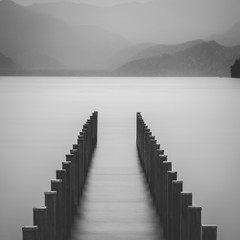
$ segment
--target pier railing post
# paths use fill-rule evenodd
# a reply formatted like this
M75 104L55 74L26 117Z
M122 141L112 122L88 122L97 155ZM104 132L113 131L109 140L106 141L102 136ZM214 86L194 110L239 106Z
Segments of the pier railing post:
M80 135L81 136L78 136L79 153L79 165L80 171L79 175L80 187L80 195L82 195L83 187L84 187L85 177L85 172L84 155L84 137Z
M163 188L162 193L161 204L161 208L160 221L162 222L164 233L165 238L167 236L167 232L168 214L168 172L172 170L172 163L170 162L165 162L164 160L162 167L162 175L163 173L162 182L162 186Z
M64 205L63 194L62 190L63 190L62 184L62 180L58 179L53 179L55 180L51 180L51 189L52 191L56 191L57 194L56 199L56 239L59 240L64 240L64 231L63 233L64 225L64 213L63 215Z
M173 182L172 180L172 238L170 239L175 240L181 240L181 193L183 189L183 182L174 180Z
M47 207L45 206L41 206L43 207L37 207L33 208L33 224L34 226L38 226L37 237L38 240L46 240L47 238Z
M166 208L167 202L166 204L167 194L168 188L166 184L167 184L167 172L172 170L172 164L169 162L167 162L167 156L165 155L161 155L159 159L160 163L160 176L161 174L160 183L160 193L159 210L159 214L161 223L163 223L165 217L164 212L165 210L166 212L165 206Z
M189 206L188 209L188 240L201 240L201 230L202 226L201 221L201 207Z
M158 148L157 153L155 165L155 203L158 214L160 212L161 190L162 192L161 179L161 171L163 163L166 159L164 155L163 157L164 152L163 150L159 150Z
M22 228L23 238L23 240L37 240L37 236L38 226L26 226Z
M67 225L66 212L67 214L66 207L66 170L57 170L56 173L56 178L61 180L62 182L61 187L62 185L62 191L61 189L62 195L62 234L65 240L67 237Z
M217 240L217 226L215 225L202 225L202 240Z
M181 193L181 208L182 206L181 213L181 240L185 239L187 240L188 238L188 207L192 205L192 193Z
M71 162L62 162L62 167L66 172L66 214L67 232L67 236L70 236L70 232L72 221L72 203L71 186Z
M167 239L170 240L171 240L172 236L172 220L173 216L172 209L172 182L175 180L177 180L177 172L173 171L169 171L168 174L168 214L167 231Z
M75 149L71 149L73 150L70 150L70 152L74 160L75 165L74 166L74 202L77 208L78 205L79 191L79 180L78 182L79 177L79 173L78 169L79 169L78 163L77 152L79 152Z
M45 192L45 205L47 208L47 217L48 235L48 240L57 240L56 237L56 199L57 195L56 191L53 191L49 192Z

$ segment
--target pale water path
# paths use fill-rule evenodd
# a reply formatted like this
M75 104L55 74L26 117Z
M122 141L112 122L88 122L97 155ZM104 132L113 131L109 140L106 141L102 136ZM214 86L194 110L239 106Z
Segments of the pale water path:
M127 118L123 115L116 116L110 115L106 118L99 113L99 136L97 148L94 156L81 206L72 231L72 240L159 240L163 239L162 234L162 230L147 188L141 168L138 163L138 159L135 142L135 118Z

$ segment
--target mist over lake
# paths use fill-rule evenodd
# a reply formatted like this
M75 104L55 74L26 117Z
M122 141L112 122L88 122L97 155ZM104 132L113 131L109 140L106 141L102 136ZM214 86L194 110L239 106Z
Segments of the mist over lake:
M1 168L0 173L0 209L1 213L0 224L0 238L6 240L21 239L21 226L32 224L32 207L43 205L43 192L50 190L50 180L55 178L55 170L59 168L86 119L92 111L97 110L99 114L99 141L116 141L120 142L127 138L129 142L129 149L120 149L126 152L133 152L135 147L135 115L137 111L141 111L144 118L172 163L174 170L178 171L178 179L184 181L184 191L193 193L193 203L202 207L203 223L218 224L218 239L237 240L240 234L238 226L240 219L238 207L240 196L238 192L238 178L240 147L240 112L239 108L240 96L240 82L234 79L224 78L88 78L70 78L0 77L0 108L1 112L0 125L1 130L0 145ZM126 165L133 171L137 165L137 158L134 154L123 159L117 166L121 168ZM97 162L103 158L103 153L95 156ZM112 139L104 139L105 134L111 134Z
M0 5L0 75L57 76L166 76L176 77L183 76L197 77L201 76L212 77L230 77L230 68L240 56L240 20L239 13L240 5L238 1L232 0L218 0L195 2L185 0L180 2L176 0L169 1L165 0L141 0L137 1L127 0L120 1L116 0L88 1L81 0L77 1L25 1L1 0Z
M41 234L41 225L34 221L33 208L46 205L48 214L43 223L49 225L50 208L46 201L45 192L55 188L62 181L55 181L53 187L51 180L56 178L56 170L63 168L62 161L71 160L69 187L64 190L64 179L61 184L63 193L57 194L56 227L42 227L51 235L56 230L58 240L64 240L70 232L70 218L76 213L70 240L172 240L171 232L179 236L187 230L194 229L204 236L199 220L198 229L189 225L194 225L187 206L179 195L179 182L177 192L167 178L168 173L160 168L171 169L177 172L177 181L183 181L183 192L193 194L193 206L201 206L202 224L217 224L217 240L238 240L240 235L239 225L240 219L239 203L240 199L238 180L240 165L240 107L240 41L240 0L203 0L199 1L183 0L6 0L0 0L0 160L0 240L15 240L24 238L23 226L38 225ZM141 139L143 119L166 155L159 157L160 161L155 163L155 155L160 154L160 150L146 154L136 149L136 130ZM79 145L77 139L85 122L94 110L94 120L90 119ZM96 143L96 121L98 126L98 143L89 169L88 164ZM143 118L138 122L141 126L136 128L136 112L141 112ZM139 147L145 150L153 149L142 145L142 141L137 141ZM66 156L73 147L79 149L70 151L77 156ZM152 136L143 143L152 143ZM76 172L72 174L75 159ZM88 177L85 183L85 176L88 171ZM86 189L82 195L82 186ZM185 219L188 224L184 229ZM161 163L167 159L167 164Z

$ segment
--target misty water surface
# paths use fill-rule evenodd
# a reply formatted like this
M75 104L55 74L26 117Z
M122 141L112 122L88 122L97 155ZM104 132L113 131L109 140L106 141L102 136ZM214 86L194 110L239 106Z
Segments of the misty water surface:
M99 110L100 132L100 138L104 136L105 131L120 141L129 136L128 142L134 142L124 151L132 153L135 139L135 111L141 111L144 118L169 158L173 163L173 168L178 171L178 179L184 181L184 191L192 192L194 204L202 206L203 223L213 223L218 225L219 240L237 240L240 234L239 227L240 217L239 204L240 200L238 178L239 173L240 143L240 81L231 79L209 78L61 78L12 78L0 77L0 109L1 113L0 124L0 159L1 163L0 172L0 239L7 240L21 239L21 226L32 224L32 208L43 204L44 191L50 190L50 180L55 177L55 170L60 168L65 155L76 141L77 135L88 116L95 110ZM133 159L126 158L126 165L134 167L137 160L134 155ZM125 129L126 132L115 131L113 125L117 123L117 129Z

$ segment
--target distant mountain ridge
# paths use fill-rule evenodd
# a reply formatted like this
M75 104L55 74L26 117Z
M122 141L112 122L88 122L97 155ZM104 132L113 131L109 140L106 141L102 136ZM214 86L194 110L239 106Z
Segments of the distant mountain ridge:
M215 35L209 38L210 39L212 39L225 46L233 46L240 45L240 21L236 23L229 29L229 30L224 33L217 35Z
M230 67L233 63L240 55L240 46L232 47L225 47L221 45L214 41L204 42L198 44L194 46L173 54L164 54L161 56L156 56L132 61L124 65L117 70L119 75L138 76L215 76L230 77Z
M72 27L61 21L51 16L33 11L26 7L21 6L9 0L9 1L0 2L0 31L1 35L0 42L0 51L11 58L25 69L79 69L98 69L105 68L104 62L112 55L124 48L129 47L132 43L117 35L95 26L78 26Z
M222 19L219 19L218 23L212 23L211 25L212 14L205 12L204 19L201 13L200 15L202 9L191 8L191 15L185 14L186 7L193 7L192 5L188 6L186 2L183 2L181 7L177 8L172 7L168 0L163 3L162 1L130 1L123 4L104 7L82 3L75 3L65 0L60 2L44 3L31 5L27 8L42 14L56 18L71 26L75 26L80 24L85 25L92 25L99 26L111 32L115 32L136 44L148 42L175 44L195 39L206 39L212 31L221 32L221 22L226 22ZM194 21L189 20L190 16L193 16ZM181 18L176 17L181 14Z
M230 67L236 59L240 57L239 46L231 47L225 47L214 41L195 40L172 45L143 42L139 44L134 44L118 34L110 31L101 26L98 26L98 21L102 21L101 23L111 26L111 20L116 21L119 27L123 21L122 31L125 31L126 25L130 24L132 26L127 31L137 24L139 28L143 27L144 23L139 17L131 19L134 23L122 17L125 12L129 17L135 8L141 17L145 10L144 5L148 10L154 7L156 3L142 4L130 3L128 8L124 5L106 8L89 6L85 4L76 4L64 2L60 3L37 4L27 7L23 7L9 0L0 1L0 52L11 59L25 70L38 70L38 74L45 70L52 73L56 71L63 73L63 71L88 74L92 72L96 73L124 75L157 76L229 76L230 72ZM233 38L236 42L240 31L240 21L234 28L228 31L232 33L227 36ZM138 33L138 29L134 29L133 34ZM99 17L103 15L103 20Z
M20 66L16 64L13 60L1 53L0 54L0 69L19 69L20 67Z
M18 75L22 70L20 66L13 61L13 60L1 53L0 54L0 76L3 75Z
M179 44L174 45L160 44L140 44L129 48L116 54L115 56L111 58L111 64L119 67L125 63L128 62L145 58L156 57L156 56L160 57L164 54L173 54L191 47L204 42L203 40L193 40L195 41L191 41Z

